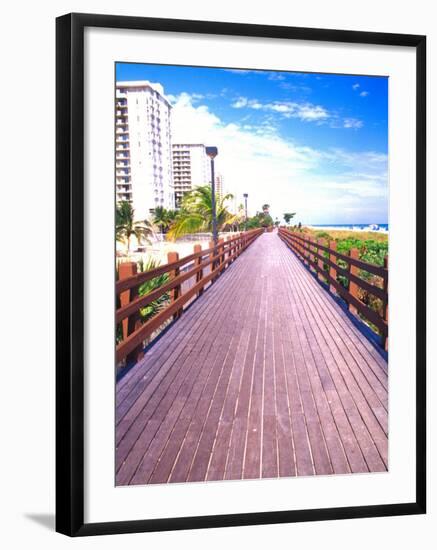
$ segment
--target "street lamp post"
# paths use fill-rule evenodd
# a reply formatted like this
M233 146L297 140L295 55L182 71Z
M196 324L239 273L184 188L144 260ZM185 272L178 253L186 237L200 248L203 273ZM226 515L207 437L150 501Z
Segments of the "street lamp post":
M216 246L218 241L217 221L216 212L215 184L214 160L218 153L217 147L206 147L206 155L210 158L211 166L211 196L212 218L212 233L214 245Z
M245 202L245 231L247 231L247 221L248 217L247 208L247 203L248 195L249 194L245 193L243 195Z

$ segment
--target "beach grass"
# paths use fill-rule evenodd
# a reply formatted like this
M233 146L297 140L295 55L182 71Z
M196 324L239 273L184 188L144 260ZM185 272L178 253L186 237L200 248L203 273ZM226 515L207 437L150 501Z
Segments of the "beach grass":
M320 238L337 241L342 240L353 240L365 242L366 241L373 241L383 243L388 243L388 232L368 231L337 230L325 230L303 227L302 232L314 238Z

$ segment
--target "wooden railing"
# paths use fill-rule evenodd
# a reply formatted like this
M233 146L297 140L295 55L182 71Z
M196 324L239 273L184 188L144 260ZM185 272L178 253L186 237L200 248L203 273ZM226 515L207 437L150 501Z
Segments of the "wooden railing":
M175 252L168 253L168 263L141 273L137 273L137 264L133 262L121 263L119 269L119 279L116 283L116 292L117 306L115 318L117 328L121 326L122 338L116 347L116 363L120 364L124 360L129 363L138 361L142 356L145 342L170 320L179 318L183 312L184 307L202 294L206 286L212 284L229 265L263 232L261 228L242 233L238 236L219 240L216 246L210 240L208 249L202 250L200 245L195 245L193 254L182 258ZM144 322L140 315L140 310L151 304L164 295L169 297L168 303L153 316ZM167 273L167 282L146 294L138 295L141 285Z
M349 256L336 251L336 241L327 242L321 239L313 240L281 227L278 234L287 245L309 268L317 273L320 280L328 284L330 291L335 293L346 301L352 313L359 314L370 323L370 327L375 331L375 326L381 337L382 348L387 349L388 333L388 257L386 257L383 266L368 263L359 259L359 249L352 249ZM359 288L380 300L381 306L378 310L372 309L359 298ZM377 284L373 284L362 277L362 271L369 273ZM342 276L347 282L346 288L337 278ZM348 266L344 268L338 264L339 260Z

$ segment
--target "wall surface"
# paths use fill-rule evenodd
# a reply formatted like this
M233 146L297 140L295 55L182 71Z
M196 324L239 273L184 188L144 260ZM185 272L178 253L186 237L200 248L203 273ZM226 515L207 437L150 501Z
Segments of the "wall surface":
M1 56L1 134L3 159L1 233L3 240L2 296L3 335L2 379L0 404L2 421L0 465L2 506L0 540L6 549L33 547L49 549L80 548L169 548L263 548L277 545L287 548L383 549L434 548L437 528L436 485L433 464L436 459L437 429L429 430L429 514L425 516L208 530L192 532L145 534L72 540L53 532L54 492L54 205L55 97L55 17L71 11L214 20L421 34L428 34L428 74L429 152L437 150L436 106L433 98L437 97L437 31L432 1L419 0L407 5L394 1L368 0L360 3L343 0L300 2L269 1L248 3L223 0L218 3L199 2L194 0L159 2L72 0L53 2L7 2L2 9ZM437 181L436 157L430 153L428 169L429 205L437 205L437 192L432 182ZM436 357L435 346L429 345L429 396L437 390ZM429 426L437 416L437 401L429 399ZM429 312L437 305L435 287L429 287ZM435 235L436 217L430 215L429 236ZM430 341L436 328L435 317L430 315ZM431 257L429 264L431 270L436 261Z

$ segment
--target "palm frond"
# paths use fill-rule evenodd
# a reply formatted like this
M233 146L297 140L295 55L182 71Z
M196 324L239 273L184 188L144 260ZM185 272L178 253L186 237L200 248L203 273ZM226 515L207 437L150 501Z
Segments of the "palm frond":
M201 214L191 213L184 213L184 215L177 218L174 224L170 228L167 235L169 239L173 241L182 236L187 234L194 233L207 229L207 221Z

